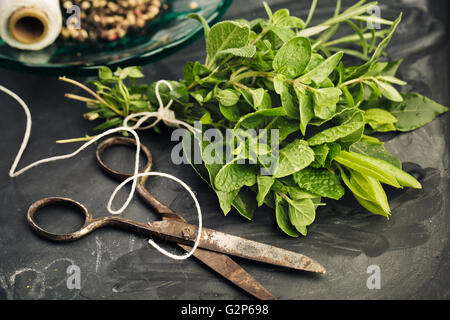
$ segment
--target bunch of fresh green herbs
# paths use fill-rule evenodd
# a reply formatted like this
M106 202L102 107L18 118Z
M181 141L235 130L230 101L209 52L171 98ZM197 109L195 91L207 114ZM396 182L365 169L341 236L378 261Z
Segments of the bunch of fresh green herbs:
M413 177L402 170L400 161L387 151L379 140L368 135L376 132L399 131L411 131L424 125L446 111L446 107L416 93L401 93L394 87L407 84L395 76L401 61L385 61L385 50L401 20L401 16L392 21L367 15L368 9L378 3L361 1L342 11L339 0L333 17L316 26L309 26L318 1L314 0L306 21L290 15L289 9L282 9L274 12L264 3L268 19L224 21L210 27L202 17L196 14L189 16L203 23L207 54L205 63L187 62L184 71L184 79L170 82L174 89L160 88L164 103L174 99L173 109L178 119L191 123L200 120L204 128L230 129L234 132L238 129L279 129L279 146L278 161L271 175L261 174L260 169L264 164L261 157L272 152L269 143L256 154L234 153L235 157L221 164L206 162L192 165L217 194L220 205L226 215L233 207L246 218L251 219L256 208L265 204L275 209L277 224L287 234L294 237L307 234L307 227L315 220L316 208L322 204L323 198L339 199L344 195L345 185L361 205L372 213L388 217L392 214L382 183L399 188L406 187L421 188L421 184ZM124 117L134 113L157 110L158 105L155 93L155 83L148 85L138 85L136 81L144 76L139 67L130 67L113 71L105 67L99 72L99 79L91 82L96 88L96 92L90 91L95 100L73 95L68 97L86 102L90 111L85 115L89 120L100 119L106 120L95 129L102 130L121 125ZM214 144L224 144L224 140L208 141L195 140L202 151ZM345 24L354 33L335 39L336 32ZM359 64L344 66L343 56L359 59ZM389 26L379 31L368 27L368 22ZM247 145L255 143L254 137L249 136L240 142ZM236 160L244 158L254 161L239 165ZM186 142L184 146L187 155L193 146Z

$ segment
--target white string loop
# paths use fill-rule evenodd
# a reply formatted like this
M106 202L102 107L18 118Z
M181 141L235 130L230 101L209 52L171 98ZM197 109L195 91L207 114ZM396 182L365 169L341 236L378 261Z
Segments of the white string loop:
M150 239L149 242L155 249L166 256L176 260L183 260L188 258L194 253L198 246L202 230L202 215L200 206L196 197L192 190L181 180L169 174L157 172L138 173L139 167L139 160L141 145L139 137L135 130L139 128L140 125L151 117L156 117L157 119L150 127L154 126L161 120L173 123L183 124L190 127L190 125L178 120L168 118L174 116L169 109L173 101L172 100L164 107L159 91L159 84L165 82L172 91L172 88L167 81L161 80L156 84L156 96L160 105L157 115L151 115L148 113L144 116L132 127L127 126L128 119L124 119L124 126L118 128L110 129L92 139L73 152L69 154L47 158L35 162L25 167L18 171L16 169L27 146L30 137L32 124L32 119L30 111L25 102L16 94L10 90L0 85L0 90L13 98L20 104L24 111L26 116L26 127L23 139L19 150L9 171L9 177L14 178L39 165L50 162L71 158L75 156L82 151L100 139L106 136L117 132L126 131L132 134L136 141L136 150L135 165L133 175L124 181L115 189L110 198L107 205L107 209L110 214L119 214L123 213L130 203L134 195L138 178L147 175L153 175L165 177L175 181L188 191L195 203L198 215L199 224L197 237L193 247L187 254L179 255L175 255L166 251ZM119 190L130 181L132 181L132 186L127 199L120 209L116 210L112 210L112 203Z
M136 130L142 130L149 129L157 125L162 120L167 126L172 127L178 127L181 125L187 129L194 134L200 131L189 124L183 121L176 119L174 111L170 109L173 103L173 99L170 100L166 106L164 106L160 93L159 88L161 84L165 84L173 92L173 88L169 82L165 80L159 80L156 84L155 88L155 92L157 100L159 104L158 111L154 112L149 111L131 114L124 118L123 122L123 126ZM153 123L146 126L142 126L142 124L151 118L156 118ZM132 127L127 123L131 120L137 121Z

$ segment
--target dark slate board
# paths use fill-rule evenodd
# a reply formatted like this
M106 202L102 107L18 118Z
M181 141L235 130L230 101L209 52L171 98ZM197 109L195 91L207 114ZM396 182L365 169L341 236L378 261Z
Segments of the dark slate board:
M154 152L155 170L173 174L189 183L196 192L203 209L205 226L306 254L320 261L329 271L322 276L292 271L242 260L236 260L279 299L449 299L450 270L449 241L449 175L448 114L423 128L407 134L383 135L387 148L404 162L404 168L415 174L423 184L423 190L388 191L393 213L391 220L369 214L359 207L351 196L320 209L307 237L292 240L277 229L273 211L266 208L257 210L253 221L247 222L234 211L225 218L221 213L215 195L188 165L175 166L170 160L171 149L177 142L168 143L171 130L166 130L160 135L142 131L142 140ZM13 100L1 94L0 141L0 299L246 299L250 297L193 259L178 263L161 255L147 244L146 239L117 230L104 229L73 243L57 244L41 239L28 228L25 217L28 206L42 197L61 196L73 198L83 203L97 216L106 214L106 203L117 182L103 175L96 165L93 147L85 151L75 159L44 165L14 179L8 178L8 171L22 139L25 119L22 111ZM448 106L448 47L445 39L445 24L449 12L447 2L418 0L382 7L382 15L391 19L402 10L405 16L389 50L391 57L405 59L400 71L402 79L410 82L406 89L420 92L443 104ZM30 144L21 162L21 167L42 158L72 152L76 145L56 145L54 140L81 136L92 132L93 124L83 119L84 106L63 98L64 92L81 92L51 77L23 74L1 69L0 83L18 93L30 106L34 121ZM148 81L180 78L185 61L204 60L204 40L200 40L189 47L166 59L145 68ZM197 219L191 202L177 185L156 178L151 184L154 193L193 222ZM225 18L254 18L265 15L260 2L236 1ZM158 218L137 199L126 212L126 216L144 221ZM79 266L81 273L81 289L68 290L66 268L72 264ZM288 6L294 14L304 15L308 1L270 1L274 9ZM367 269L372 265L380 266L381 273L381 289L368 290L366 283L369 276ZM111 163L123 162L132 156L131 152L110 154ZM78 216L63 214L68 222L80 223ZM322 12L335 1L322 1L320 3ZM42 221L49 223L55 216L48 212Z

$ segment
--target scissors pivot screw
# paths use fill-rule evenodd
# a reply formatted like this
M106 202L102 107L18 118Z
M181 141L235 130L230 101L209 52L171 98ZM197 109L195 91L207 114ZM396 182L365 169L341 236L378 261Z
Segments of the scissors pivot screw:
M184 228L182 231L184 239L187 240L191 239L190 238L190 229L188 228Z

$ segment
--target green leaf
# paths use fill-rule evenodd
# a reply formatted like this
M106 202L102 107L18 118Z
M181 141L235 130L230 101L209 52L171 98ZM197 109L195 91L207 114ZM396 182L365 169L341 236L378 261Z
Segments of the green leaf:
M287 197L286 196L286 200L289 206L288 212L290 221L293 226L303 235L307 236L306 227L310 225L314 222L316 213L315 209L315 205L311 199L306 199L292 200Z
M315 154L315 159L313 163L311 165L312 167L317 168L323 167L325 166L325 162L326 160L330 149L327 144L324 144L320 145L313 147L312 148Z
M279 157L277 165L273 176L277 178L288 176L294 173L303 169L309 165L314 161L314 152L308 145L304 140L297 139L283 148L279 152Z
M372 108L364 111L364 120L372 129L381 132L385 132L389 127L385 126L391 124L394 131L395 129L394 125L398 120L389 112L385 110L378 108Z
M430 122L438 116L448 111L448 108L441 105L417 93L408 93L403 95L403 102L396 103L392 102L387 104L386 109L394 115L398 120L395 124L396 129L404 132L414 130Z
M217 55L223 55L230 54L234 56L247 58L251 58L255 55L256 51L256 46L252 45L248 45L243 47L237 48L231 48L219 51Z
M242 164L238 163L238 159L234 159L234 160L224 165L219 171L216 176L214 181L215 187L219 190L228 192L239 189L244 186L253 186L256 182L256 175L255 170L252 165Z
M295 119L299 119L299 108L298 101L296 101L294 96L291 92L291 86L286 83L282 75L277 75L279 76L274 78L274 84L276 92L280 95L282 107L285 109L286 113L290 118Z
M310 120L313 118L314 114L313 99L310 93L306 90L300 87L294 86L294 89L296 93L299 104L300 125L300 129L303 135L307 134L306 133L306 128Z
M197 13L191 13L186 16L186 17L192 19L199 21L202 24L204 31L205 38L208 39L209 35L210 29L208 22L206 21L204 17Z
M276 194L275 200L276 214L276 220L278 225L280 229L288 235L292 237L298 237L301 235L300 234L295 227L291 224L288 212L285 204L283 199L280 195Z
M340 144L338 143L333 143L335 142L327 144L329 150L326 161L324 166L328 168L331 167L332 162L337 155L340 154L341 150L342 149Z
M374 203L383 211L385 216L389 216L391 211L389 205L387 197L379 181L369 176L365 176L356 171L351 170L351 176L350 180L354 185L358 185L359 190L363 191L365 196L364 199Z
M275 180L273 177L267 176L263 176L259 175L257 176L257 180L258 192L256 198L258 206L261 206L264 202L264 201L272 186Z
M326 129L307 140L307 141L310 146L314 146L319 145L325 143L329 143L337 141L351 135L359 130L364 127L364 122L350 122L342 125L333 127L328 129Z
M253 219L254 212L256 208L256 203L254 195L251 191L245 188L242 188L233 200L232 206L244 217L249 220Z
M221 53L221 51L232 48L240 48L248 45L249 43L250 30L249 26L244 24L232 21L222 21L213 26L210 31L207 40L206 49L207 47L207 56L208 66L214 65L217 59Z
M375 84L376 83L381 94L388 99L395 102L401 102L404 100L403 99L399 92L390 84L386 82L382 81L375 80Z
M239 100L240 96L240 94L236 91L232 89L224 89L226 90L217 89L216 92L216 98L222 106L229 107L236 105Z
M235 122L239 121L240 117L241 117L239 109L237 105L227 107L220 104L219 105L219 109L224 117L228 120L234 122Z
M320 196L331 198L337 200L341 198L344 194L344 189L341 185L337 177L327 169L306 168L296 173L293 176L295 181L299 187Z
M309 39L302 37L297 37L284 44L278 51L273 61L273 69L277 72L289 78L294 78L300 75L305 69L309 63L311 56L311 45Z
M332 88L313 89L312 93L314 100L314 114L319 118L324 120L329 119L335 114L336 110L336 105L342 92L339 88L330 87Z
M372 177L384 183L388 184L397 188L400 188L401 186L395 175L399 172L397 171L404 172L384 161L369 157L353 152L341 151L341 153L334 158L334 162L335 161L349 168L359 172L364 175ZM387 172L385 168L380 168L380 161L381 161L388 165L383 165L385 166L389 165L393 168L389 168L393 171L395 170L394 174Z
M318 65L307 73L300 77L299 79L302 83L309 84L313 81L318 84L323 82L333 71L339 63L343 56L343 52L337 52Z
M358 153L367 156L380 159L390 163L391 164L400 169L402 168L401 161L398 159L384 148L383 144L373 143L365 141L359 141L354 144L350 147L350 151Z

